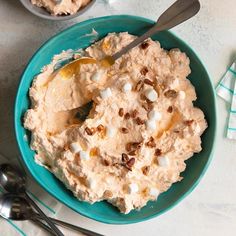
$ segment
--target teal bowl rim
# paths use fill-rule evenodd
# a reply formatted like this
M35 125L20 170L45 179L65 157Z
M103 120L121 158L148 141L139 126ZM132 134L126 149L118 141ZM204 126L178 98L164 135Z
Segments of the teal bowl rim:
M168 207L156 213L149 216L145 217L141 220L140 219L134 220L122 220L118 222L113 220L104 220L102 217L94 216L85 212L80 212L74 207L66 203L63 199L59 199L51 190L43 185L37 177L36 175L31 172L26 160L22 147L23 143L22 137L19 136L18 130L17 126L19 121L17 120L16 115L18 108L17 108L19 100L20 100L19 93L23 84L23 78L28 66L42 48L57 37L66 33L73 28L77 27L77 25L84 25L89 24L96 21L102 20L106 20L110 18L131 18L144 21L151 24L155 23L154 21L143 17L131 15L114 15L110 16L106 16L90 19L76 24L58 33L45 42L34 54L29 61L23 72L19 83L16 97L15 101L14 114L14 119L15 133L17 141L18 146L20 150L21 155L21 159L31 175L42 188L46 191L52 196L65 205L81 215L100 222L110 224L115 224L119 225L124 224L129 224L141 222L151 219L162 214L167 211L171 209L175 206L194 190L204 175L212 159L215 147L217 130L217 113L216 98L213 84L207 71L204 65L193 49L181 39L173 33L169 31L167 32L179 40L183 44L187 47L198 60L203 69L207 76L211 86L213 96L214 106L215 113L214 114L215 123L213 137L213 143L211 151L207 161L199 176L192 185L179 199L174 202Z

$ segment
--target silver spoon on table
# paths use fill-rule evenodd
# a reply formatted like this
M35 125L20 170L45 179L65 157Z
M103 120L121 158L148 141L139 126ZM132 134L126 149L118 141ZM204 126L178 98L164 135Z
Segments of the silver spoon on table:
M8 192L12 193L23 194L30 203L47 223L55 233L56 235L60 236L64 236L63 234L55 225L45 214L38 206L30 197L27 193L26 190L26 179L24 175L18 170L8 164L4 164L0 165L0 186L1 186Z
M200 4L199 0L177 0L174 4L169 7L158 19L157 21L149 30L126 46L112 56L108 56L100 61L95 60L97 59L86 57L88 58L82 57L73 61L59 69L60 70L55 71L55 76L59 75L65 79L69 79L75 74L79 72L80 65L90 63L97 64L102 67L108 67L114 64L116 60L125 54L133 48L137 46L156 33L162 31L170 29L182 23L197 14L200 9ZM79 108L75 117L82 121L84 121L88 115L92 107L92 101L90 101Z
M5 218L13 220L17 220L21 221L26 220L31 220L35 222L36 224L41 223L41 226L52 234L54 234L52 230L45 225L42 224L41 220L44 220L41 216L34 211L33 210L31 206L25 198L21 196L14 194L7 193L7 194L0 195L0 215ZM105 236L100 234L80 227L52 218L49 219L54 222L56 224L62 226L66 228L72 229L78 232L80 232L88 236Z

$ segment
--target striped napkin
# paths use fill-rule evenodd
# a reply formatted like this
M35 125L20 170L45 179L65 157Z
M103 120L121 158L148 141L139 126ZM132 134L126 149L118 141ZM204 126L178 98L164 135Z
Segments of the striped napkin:
M32 222L26 221L18 221L6 220L0 217L0 236L32 236L30 235L39 236L48 235L45 231L40 229L36 224L35 226ZM38 186L39 185L36 185L34 181L28 176L28 181L27 191L28 193L45 213L50 216L55 217L60 209L62 205ZM5 163L10 163L16 166L20 166L19 159L15 157L12 158L6 157L0 154L0 164ZM0 186L0 194L4 194L4 191Z
M228 103L230 104L229 115L229 117L227 129L227 138L232 139L236 139L236 60L227 71L220 82L216 88L216 91L218 95L222 98Z

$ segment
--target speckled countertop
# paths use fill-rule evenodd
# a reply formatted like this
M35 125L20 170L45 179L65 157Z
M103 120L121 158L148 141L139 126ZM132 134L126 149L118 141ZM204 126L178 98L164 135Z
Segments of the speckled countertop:
M109 236L124 236L128 235L143 236L152 236L156 235L167 236L171 235L180 236L197 236L201 235L208 236L231 236L235 235L236 229L236 178L236 141L230 141L225 138L225 126L228 114L226 105L221 99L217 98L218 106L218 138L214 158L207 172L198 187L183 201L170 211L159 217L145 222L132 225L122 226L105 225L85 218L62 206L58 212L58 217L94 230ZM52 22L38 18L25 10L17 0L0 0L0 103L0 153L10 158L15 158L19 153L14 136L13 121L13 109L15 96L20 76L29 59L38 47L51 36L74 23L98 16L117 14L129 14L143 16L154 20L166 8L174 1L170 0L117 0L110 4L103 0L98 0L95 6L85 14L75 20L64 22ZM215 86L232 60L236 58L236 0L202 0L202 8L199 14L188 22L176 27L173 31L180 37L193 47L205 64ZM12 226L0 218L0 235L4 235L2 230ZM9 236L19 235L13 228ZM42 197L45 193L38 188ZM76 235L68 232L67 236Z

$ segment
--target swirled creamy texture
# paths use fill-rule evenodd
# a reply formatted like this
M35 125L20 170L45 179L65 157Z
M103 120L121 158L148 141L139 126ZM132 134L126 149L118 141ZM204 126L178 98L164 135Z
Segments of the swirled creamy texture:
M54 57L52 63L44 67L41 74L36 77L30 90L32 108L27 111L24 124L26 128L32 131L31 147L36 151L35 161L49 168L74 194L78 199L92 203L105 200L118 207L121 212L128 213L133 209L140 209L150 200L156 200L159 194L169 189L172 184L181 180L180 174L186 167L185 161L194 154L201 151L201 135L207 127L203 112L191 103L196 99L195 89L186 77L190 74L189 60L186 54L177 49L166 51L161 48L159 43L150 39L141 45L133 49L115 62L113 66L107 69L101 69L95 64L87 64L81 65L80 70L69 79L62 78L57 72L53 73L56 63L66 57L69 52L64 52ZM126 33L117 34L113 33L86 49L84 55L98 59L113 54L132 41L135 37ZM95 102L87 120L81 123L75 118L78 107L91 100Z
M32 4L36 5L36 6L45 8L45 9L53 15L70 15L74 14L80 9L86 6L91 0L63 0L59 3L58 4L56 0L31 0Z

